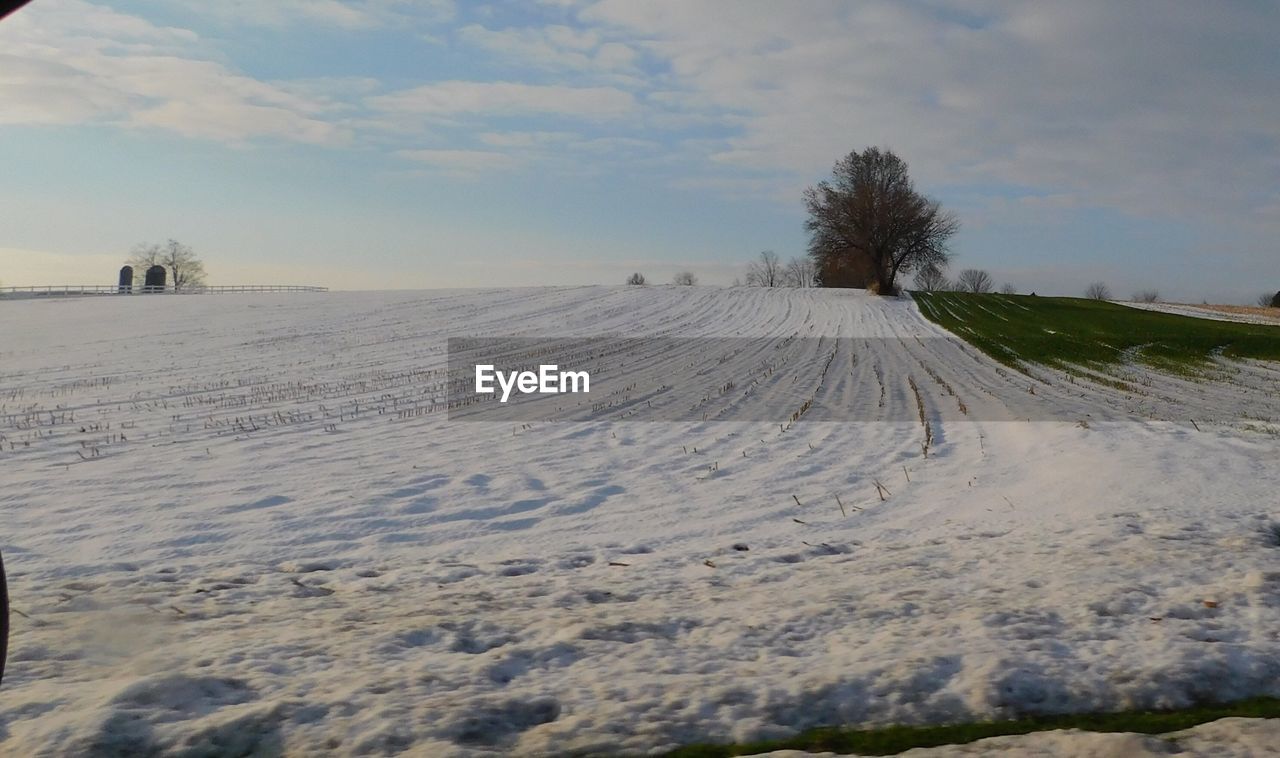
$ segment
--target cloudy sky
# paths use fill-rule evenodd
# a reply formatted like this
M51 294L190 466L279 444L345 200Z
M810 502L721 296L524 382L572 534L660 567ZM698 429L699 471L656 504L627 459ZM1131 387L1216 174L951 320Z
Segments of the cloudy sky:
M801 190L826 175L838 156L871 145L889 146L909 162L918 186L957 212L965 226L955 240L956 267L980 267L1024 290L1076 294L1094 279L1108 281L1119 296L1146 287L1183 300L1246 301L1280 285L1280 6L1267 0L1011 2L980 0L878 2L654 0L467 2L447 0L37 0L0 24L0 279L6 284L110 282L133 244L175 237L204 254L212 283L281 282L376 288L525 284L619 283L633 269L660 281L687 267L707 283L730 283L750 256L768 248L787 258L805 251Z

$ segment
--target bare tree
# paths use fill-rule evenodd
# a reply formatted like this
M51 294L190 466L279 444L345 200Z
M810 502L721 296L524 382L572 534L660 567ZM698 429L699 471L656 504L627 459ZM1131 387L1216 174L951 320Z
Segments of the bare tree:
M1156 290L1145 290L1135 293L1133 296L1133 301L1145 303L1155 303L1160 301L1160 293Z
M190 247L171 239L165 245L162 262L172 272L175 290L179 290L203 285L206 277L203 262L198 258Z
M1089 299L1100 300L1110 300L1112 295L1110 290L1104 282L1095 282L1088 286L1085 291L1085 297Z
M1012 283L1006 283L1002 285L1000 290L1002 294L1008 295L1012 295L1017 294L1017 289Z
M134 247L128 260L128 265L132 266L135 275L150 282L150 270L154 267L166 268L163 263L164 253L164 245L157 243L141 243ZM144 291L151 291L153 286L148 284Z
M683 272L677 273L673 279L673 284L684 286L692 286L697 284L697 277L692 272L684 271Z
M966 269L961 271L957 279L957 286L960 291L975 293L987 293L991 291L993 285L993 281L989 273L984 270L972 269Z
M943 291L951 288L951 284L940 267L935 265L927 265L917 271L914 277L915 288L920 291Z
M158 265L165 267L171 275L175 291L204 285L206 275L203 264L190 247L170 238L166 243L143 243L133 248L129 263L135 270L144 272L153 266Z
M849 277L860 271L881 295L895 294L897 274L920 270L930 264L941 267L949 258L946 244L959 228L959 221L934 201L918 193L908 175L907 164L890 150L871 147L860 153L853 151L834 165L832 179L805 190L804 197L809 216L805 226L810 234L809 250L824 286L850 286Z
M777 255L771 249L759 253L758 259L748 264L745 280L748 286L765 287L778 287L783 286L783 267Z
M161 261L163 254L163 246L157 243L141 243L134 247L127 262L134 269L135 273L144 273L154 265L163 265Z
M816 286L817 274L817 268L809 257L792 257L785 266L784 279L786 286L804 288Z
M1256 302L1258 306L1265 307L1280 308L1280 292L1278 292L1273 295L1265 293L1259 296Z
M626 282L627 285L635 285L642 286L646 284L646 280L642 273L636 272L627 277Z

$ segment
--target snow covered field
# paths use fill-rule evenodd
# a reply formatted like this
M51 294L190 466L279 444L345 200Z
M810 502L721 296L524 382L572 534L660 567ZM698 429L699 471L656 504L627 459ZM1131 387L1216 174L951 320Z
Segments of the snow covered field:
M1250 312L1233 312L1211 306L1199 306L1187 304L1130 302L1126 301L1112 301L1122 305L1142 309L1213 320L1268 325L1280 325L1280 317L1258 314ZM1261 309L1248 309L1252 311Z
M920 723L1050 712L1187 705L1202 699L1280 693L1280 367L1259 363L1224 367L1212 382L1143 374L1142 397L1044 371L1034 380L1004 369L924 319L910 300L880 300L855 291L588 287L557 289L0 301L0 537L16 611L10 663L0 694L0 751L14 755L256 750L294 754L532 755L574 750L651 752L688 742L778 737L820 724ZM836 354L828 374L776 372L828 402L864 403L868 422L776 421L501 423L450 421L424 400L445 365L445 339L458 335L602 335L714 337L874 337L866 354ZM664 372L665 384L719 387L747 364L709 362ZM1131 413L1174 420L1208 408L1219 422L1123 421Z

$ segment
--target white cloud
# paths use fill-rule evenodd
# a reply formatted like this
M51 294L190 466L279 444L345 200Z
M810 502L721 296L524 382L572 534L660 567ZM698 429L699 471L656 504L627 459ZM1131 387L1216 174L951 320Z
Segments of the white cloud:
M166 27L79 0L42 0L0 25L0 63L5 73L0 78L0 124L38 124L109 123L130 127L161 128L189 136L236 142L262 137L323 144L341 143L351 138L348 130L334 124L330 117L345 107L334 100L239 74L220 63L192 56L199 47L199 37L189 30Z
M297 113L282 107L255 104L231 97L208 97L195 101L170 100L159 106L137 110L130 114L127 123L140 127L156 127L172 131L187 137L210 139L230 143L237 143L259 136L286 138L298 142L324 145L344 142L351 136L347 130L322 120L299 118Z
M45 60L0 53L0 69L5 72L0 78L0 100L5 104L0 110L0 124L31 125L58 124L71 124L91 120L105 113L122 110L127 106L128 96L111 88L99 86L92 75L78 68L52 60Z
M629 93L612 87L574 87L558 85L534 85L510 82L448 81L420 86L372 98L368 102L373 108L386 112L445 116L461 114L492 115L551 114L592 119L608 119L622 117L636 108L635 98Z
M492 151L439 149L398 150L397 155L431 167L456 175L469 175L515 168L521 164L521 160L507 153Z
M611 39L629 40L666 64L670 74L646 101L669 107L668 124L695 113L738 133L709 157L726 165L812 178L826 172L837 157L870 144L889 145L905 156L923 183L1007 183L1078 195L1090 203L1142 214L1227 218L1258 205L1280 181L1280 87L1274 41L1280 34L1280 11L1260 5L1200 6L1147 2L1014 3L997 0L964 3L822 2L783 5L757 0L728 4L706 0L600 0L578 15Z
M464 42L504 57L549 70L566 70L594 74L607 81L640 84L635 66L639 56L632 46L616 41L608 41L597 32L560 25L514 28L495 30L472 24L458 30L458 37Z
M301 24L353 29L365 29L412 22L435 24L454 18L456 10L453 0L272 0L253 2L235 2L200 0L161 0L167 6L179 5L190 14L228 25L290 28Z
M478 150L460 149L414 149L397 151L397 155L456 175L472 176L484 173L503 171L537 163L547 170L561 174L580 175L593 172L612 161L625 160L652 153L661 147L652 141L621 137L603 137L589 138L572 132L539 131L488 132L478 135L478 140L491 149ZM584 158L589 158L591 166L584 163ZM571 153L574 159L565 159Z
M309 21L350 28L374 25L375 21L366 11L358 7L335 0L272 0L271 2L249 3L199 3L205 13L217 13L228 20L277 26L281 26L298 21Z
M457 35L464 42L498 54L521 59L546 67L584 68L591 65L591 58L585 51L590 51L598 42L596 35L589 33L579 33L565 27L526 28L496 31L477 25L469 25L458 30ZM559 40L551 40L555 30L563 30Z
M573 132L557 131L512 131L508 132L489 132L481 133L478 137L483 143L500 148L527 148L576 141L581 139L581 135Z
M655 151L661 148L660 144L651 140L623 137L600 137L596 138L576 140L569 146L574 149L592 153L614 155L643 153Z

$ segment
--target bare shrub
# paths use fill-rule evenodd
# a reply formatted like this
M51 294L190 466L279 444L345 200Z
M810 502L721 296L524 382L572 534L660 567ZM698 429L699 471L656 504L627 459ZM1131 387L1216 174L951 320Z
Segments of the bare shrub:
M784 273L784 281L786 286L802 288L816 287L817 279L817 268L811 258L801 256L792 258L786 265Z
M927 265L918 271L914 277L914 285L917 290L926 292L933 291L944 291L950 289L952 285L945 275L941 267L937 265Z
M1101 282L1095 282L1087 287L1084 294L1086 298L1096 300L1108 300L1112 299L1111 291L1105 283Z
M783 267L777 255L771 250L761 251L757 260L751 262L748 267L745 279L747 286L766 287L778 287L783 286Z
M978 293L986 293L991 291L993 284L992 278L987 271L975 269L966 269L960 272L957 281L958 289L965 292Z

